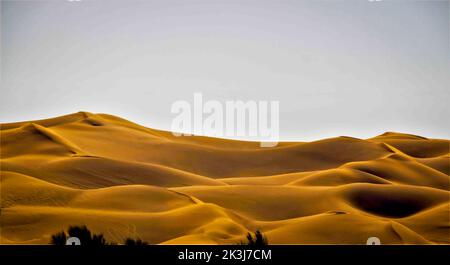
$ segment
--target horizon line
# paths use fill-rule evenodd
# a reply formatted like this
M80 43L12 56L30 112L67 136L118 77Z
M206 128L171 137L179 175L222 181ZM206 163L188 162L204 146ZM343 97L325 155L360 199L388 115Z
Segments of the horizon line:
M77 115L82 114L86 117L89 115L110 115L127 121L149 129L167 132L170 133L178 133L187 134L189 132L174 132L169 129L160 128L154 127L150 127L146 124L141 124L143 123L133 121L133 120L123 116L119 115L101 112L77 111L78 112L73 112L49 117L36 119L22 120L10 122L6 122L0 121L0 130L4 130L1 128L6 125L11 125L25 123L33 123L47 121L59 118L68 117ZM340 137L345 137L357 139L365 140L373 138L380 136L391 134L398 134L408 136L418 137L426 139L431 139L450 140L446 138L436 137L425 135L421 135L405 132L401 132L393 130L387 130L380 133L371 136L367 138L363 137L359 137L351 135L340 134L333 136L326 136L318 138L301 140L295 139L278 139L278 142L282 143L293 142L313 142L328 139ZM264 139L259 140L246 138L235 137L215 136L199 134L195 134L191 131L190 135L197 137L204 137L238 141L255 142L264 142ZM185 135L183 136L190 137Z

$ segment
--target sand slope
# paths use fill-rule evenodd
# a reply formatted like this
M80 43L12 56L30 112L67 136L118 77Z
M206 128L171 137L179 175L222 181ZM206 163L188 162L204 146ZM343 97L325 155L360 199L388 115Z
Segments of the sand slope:
M127 237L137 237L154 244L235 244L244 239L247 232L259 229L266 234L271 244L365 244L368 237L378 236L384 244L449 244L450 224L450 170L449 141L391 132L365 140L348 137L339 137L312 142L285 142L273 148L260 148L259 143L236 141L203 137L175 137L169 132L146 128L112 115L81 112L51 119L17 123L1 124L1 191L0 244L48 244L51 235L72 225L85 224L96 233L103 233L108 241L121 243Z

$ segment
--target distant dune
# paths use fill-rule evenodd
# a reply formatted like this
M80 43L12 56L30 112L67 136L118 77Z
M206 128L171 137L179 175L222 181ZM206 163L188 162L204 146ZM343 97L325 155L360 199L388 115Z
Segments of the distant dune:
M87 225L94 233L103 233L108 241L120 243L127 237L140 238L152 244L235 244L244 239L247 232L260 229L267 235L270 244L365 244L368 237L376 236L385 244L450 244L450 168L449 139L430 139L413 135L390 132L366 140L347 137L339 137L311 142L286 142L272 148L260 148L259 143L200 137L175 137L169 132L150 129L111 115L81 112L51 119L17 123L1 124L1 191L0 244L49 244L51 235L73 225Z

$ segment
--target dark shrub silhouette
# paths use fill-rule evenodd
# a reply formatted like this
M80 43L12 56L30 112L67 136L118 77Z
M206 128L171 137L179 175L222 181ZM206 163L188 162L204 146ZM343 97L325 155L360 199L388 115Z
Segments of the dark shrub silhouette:
M68 237L72 237L76 237L81 240L81 245L94 246L100 246L107 245L107 243L103 235L104 234L91 234L90 230L84 225L82 226L70 226L67 232L68 236L66 234L64 231L58 233L51 236L51 244L58 245L65 245Z
M266 237L258 230L257 229L255 233L254 234L254 238L251 233L248 233L247 236L247 241L246 245L253 246L258 246L256 247L268 245L268 241Z
M107 245L106 241L103 235L104 234L94 234L91 240L91 245L98 246L100 246Z
M76 237L79 239L80 239L82 245L90 245L91 241L91 233L87 228L85 225L83 226L70 226L68 229L68 233L69 237Z
M140 239L139 238L135 240L131 238L127 238L124 242L125 245L130 246L144 246L149 244L145 241L143 241Z
M51 244L56 245L65 245L66 243L67 237L65 232L63 231L60 232L55 234L51 236Z

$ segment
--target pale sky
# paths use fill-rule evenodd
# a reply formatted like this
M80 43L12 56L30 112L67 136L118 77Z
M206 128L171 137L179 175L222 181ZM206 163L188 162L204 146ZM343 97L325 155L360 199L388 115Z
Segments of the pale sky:
M202 92L205 100L279 100L281 140L307 141L342 135L367 138L389 131L398 131L436 138L450 138L449 35L449 1L390 1L372 2L365 0L333 1L245 1L184 0L176 1L93 1L76 2L62 1L1 1L1 62L0 123L45 118L81 111L107 113L119 116L149 127L169 130L174 114L170 113L171 104L177 100L193 101L193 92Z

